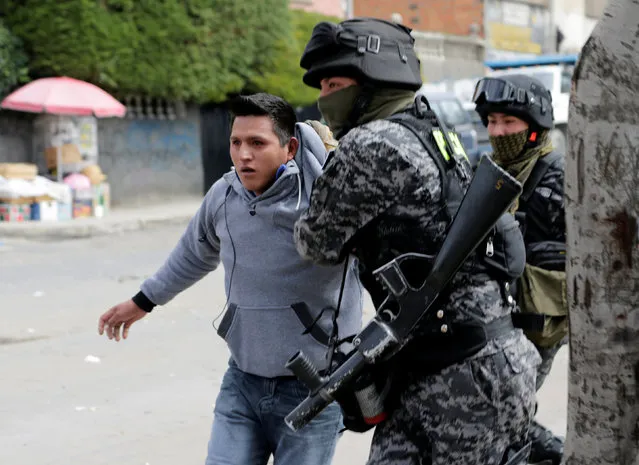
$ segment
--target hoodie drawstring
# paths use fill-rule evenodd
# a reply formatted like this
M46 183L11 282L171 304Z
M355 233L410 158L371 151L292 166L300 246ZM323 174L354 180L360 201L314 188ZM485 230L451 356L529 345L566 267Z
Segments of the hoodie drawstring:
M296 206L296 210L298 210L300 206L301 202L302 190L301 176L300 178L299 170L296 174L298 181L298 201Z

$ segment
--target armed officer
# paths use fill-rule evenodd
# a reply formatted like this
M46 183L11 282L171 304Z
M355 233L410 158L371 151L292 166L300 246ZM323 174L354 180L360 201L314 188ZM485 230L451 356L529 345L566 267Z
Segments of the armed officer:
M492 160L519 180L524 187L522 194L514 206L516 216L523 228L527 259L526 267L513 290L523 315L542 316L541 331L529 329L526 333L538 350L542 360L537 372L536 387L540 388L549 372L557 352L567 342L568 326L568 313L565 285L566 232L563 188L564 184L564 155L553 149L550 134L554 124L551 92L538 80L529 76L516 74L502 77L487 77L478 82L473 99L484 124L488 130L493 151ZM554 465L560 465L563 453L563 440L535 421L531 427L530 436L532 441L531 464L549 461Z
M300 254L320 264L337 264L353 253L357 258L362 280L377 308L387 295L372 277L372 271L403 253L436 254L471 177L471 170L451 131L449 139L441 136L447 133L425 101L415 97L415 91L421 87L420 67L409 28L377 19L357 18L337 24L322 22L315 27L301 59L305 84L320 89L319 109L340 143L315 183L309 208L295 224L295 241ZM386 401L389 416L375 428L368 465L451 464L519 465L527 463L527 433L534 412L535 372L540 359L533 345L510 321L512 307L503 284L516 278L523 271L525 256L521 234L512 215L504 215L494 232L451 281L434 314L421 324L401 351L386 367L388 377L395 366L393 387ZM422 266L404 272L414 284L422 281L426 273Z

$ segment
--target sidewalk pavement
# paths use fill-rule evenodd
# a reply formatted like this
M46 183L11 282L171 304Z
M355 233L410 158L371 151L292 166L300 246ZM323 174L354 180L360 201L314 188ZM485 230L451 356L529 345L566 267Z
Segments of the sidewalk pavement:
M47 241L63 240L115 234L137 230L148 229L162 225L179 224L187 224L202 202L201 196L191 198L184 198L162 204L156 204L147 206L125 207L113 208L108 214L101 218L81 218L58 222L42 222L38 221L19 223L0 222L0 239L7 238L14 238Z

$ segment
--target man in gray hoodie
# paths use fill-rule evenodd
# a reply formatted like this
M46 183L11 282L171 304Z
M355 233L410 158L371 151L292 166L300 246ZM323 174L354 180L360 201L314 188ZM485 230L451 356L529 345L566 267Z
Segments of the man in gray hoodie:
M206 465L265 465L272 454L279 465L327 465L331 462L341 424L341 412L335 403L303 430L293 434L285 425L284 418L309 392L285 367L286 361L301 348L326 370L331 343L358 332L361 324L362 290L355 266L321 266L300 258L293 241L293 225L308 206L313 182L320 174L326 158L324 142L310 125L296 122L295 110L282 99L268 93L236 98L232 103L231 156L234 168L213 185L177 245L161 268L141 285L141 291L132 298L110 309L99 319L99 333L117 340L127 337L130 326L158 305L163 305L215 269L221 260L225 271L226 311L217 333L226 340L232 356L215 405L213 424Z

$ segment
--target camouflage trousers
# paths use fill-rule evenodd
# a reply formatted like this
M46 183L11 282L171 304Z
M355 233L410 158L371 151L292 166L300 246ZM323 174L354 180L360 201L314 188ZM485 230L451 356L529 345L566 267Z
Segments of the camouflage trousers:
M506 451L523 447L527 441L528 430L535 411L535 378L539 357L531 343L521 336L515 342L493 354L467 360L449 367L434 375L422 376L414 375L410 376L397 401L397 406L386 421L379 425L374 433L368 465L443 465L448 464L501 465Z
M553 463L560 463L563 449L563 439L557 436L549 429L534 421L529 431L529 439L532 443L533 450L531 454L531 460L538 461L540 459L551 459ZM536 390L540 389L551 369L555 357L560 348L567 343L568 338L566 337L555 346L547 348L536 347L541 359L541 363L537 369ZM535 405L535 412L538 410Z
M554 359L557 353L561 347L567 343L568 338L566 337L556 345L552 347L548 348L536 347L542 360L537 371L536 388L538 391L543 384L547 376L551 370Z

